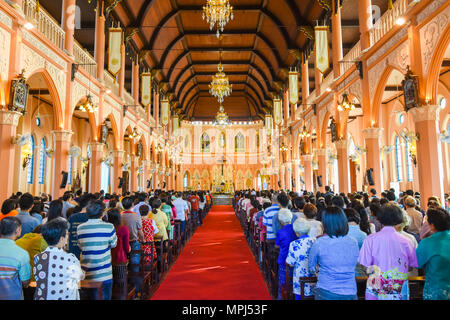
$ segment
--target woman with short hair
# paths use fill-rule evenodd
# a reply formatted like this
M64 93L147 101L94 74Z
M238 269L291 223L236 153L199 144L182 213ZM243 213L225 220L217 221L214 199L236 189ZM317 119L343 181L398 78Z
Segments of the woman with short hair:
M34 300L79 300L80 296L78 290L80 281L84 279L84 274L81 268L80 262L75 255L64 251L63 249L68 239L68 232L69 224L64 218L58 217L44 224L42 228L42 235L49 246L43 252L35 255L33 271L36 281L36 288Z
M315 291L315 300L357 300L357 289L355 277L355 269L359 253L358 242L347 234L349 229L346 216L342 209L333 205L324 209L322 216L322 223L326 234L322 237L318 238L312 246L309 259L309 269L311 273L315 273L317 265L319 266L318 280Z
M450 300L450 214L441 208L430 208L427 212L427 219L433 234L420 242L417 248L417 254L418 266L425 269L425 286L423 292L423 300Z
M301 296L300 277L315 277L314 273L310 272L308 265L310 251L313 244L316 240L314 237L309 236L311 222L303 218L298 218L293 224L293 229L296 234L298 239L291 242L286 260L287 264L294 268L293 279L293 292L296 300L300 300ZM313 296L314 284L305 284L304 291L304 296L306 297Z
M409 239L398 233L394 227L403 222L403 215L402 210L396 203L390 202L382 206L377 218L384 227L378 232L367 237L362 246L358 262L366 268L369 275L366 288L366 300L409 300L408 275L410 267L417 267L417 258L413 243Z

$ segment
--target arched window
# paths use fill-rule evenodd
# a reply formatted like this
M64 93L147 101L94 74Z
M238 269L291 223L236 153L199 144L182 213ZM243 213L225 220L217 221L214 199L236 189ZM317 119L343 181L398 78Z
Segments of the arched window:
M205 132L201 137L201 152L210 152L210 139L209 135Z
M39 162L39 179L38 183L40 184L44 184L45 182L46 161L45 150L46 152L46 143L44 138L42 138L40 147Z
M245 139L243 135L239 132L235 137L235 152L245 152Z
M396 136L395 141L395 157L396 167L397 181L401 181L403 180L402 176L402 172L403 168L402 168L401 149L400 140L398 136Z
M406 154L406 158L407 174L407 180L408 182L413 181L413 170L412 165L411 156L409 148L409 144L407 141L405 147Z
M32 152L30 160L28 164L27 173L27 184L33 184L34 170L34 166L35 148L35 141L33 136L31 136L31 144Z
M72 174L73 168L73 156L69 156L69 160L68 175L68 184L71 185L72 185L73 173Z
M188 172L185 172L183 184L185 190L186 189L188 188L189 179Z

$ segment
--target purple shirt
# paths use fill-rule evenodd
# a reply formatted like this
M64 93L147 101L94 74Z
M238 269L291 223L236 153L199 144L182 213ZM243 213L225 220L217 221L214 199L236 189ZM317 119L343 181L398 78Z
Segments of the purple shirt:
M416 252L413 243L408 239L396 231L394 227L386 226L378 232L367 237L362 246L358 262L365 267L371 267L369 271L370 276L367 283L366 296L366 300L381 299L396 299L394 300L404 299L406 295L403 286L408 278L409 267L418 267Z

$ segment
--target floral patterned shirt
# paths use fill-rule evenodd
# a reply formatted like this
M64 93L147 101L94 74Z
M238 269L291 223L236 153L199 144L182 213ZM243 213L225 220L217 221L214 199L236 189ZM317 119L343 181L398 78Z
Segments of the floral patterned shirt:
M316 239L311 237L307 235L302 235L296 241L291 242L288 255L286 259L286 263L294 266L293 283L293 293L299 295L300 295L300 277L313 277L316 275L309 271L308 264L308 259L311 248ZM316 284L305 284L305 289L304 296L313 296L313 291Z
M367 282L366 291L366 300L409 300L408 277L409 267L418 267L416 252L412 242L397 232L394 227L386 226L378 232L367 237L362 246L358 262L362 265L368 268L369 277Z

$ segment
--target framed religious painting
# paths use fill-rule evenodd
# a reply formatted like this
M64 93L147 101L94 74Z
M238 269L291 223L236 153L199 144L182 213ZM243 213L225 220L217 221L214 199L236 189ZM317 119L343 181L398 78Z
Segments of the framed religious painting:
M103 124L101 130L101 141L103 144L107 144L108 132L109 134L108 126L105 124Z
M407 72L405 76L405 78L402 82L402 87L404 96L405 108L405 112L413 108L419 107L419 95L418 82L417 77L413 75L408 65L407 70Z
M9 106L10 110L19 112L25 115L27 102L29 91L29 85L27 83L22 71L18 79L12 80L11 85L11 102Z

